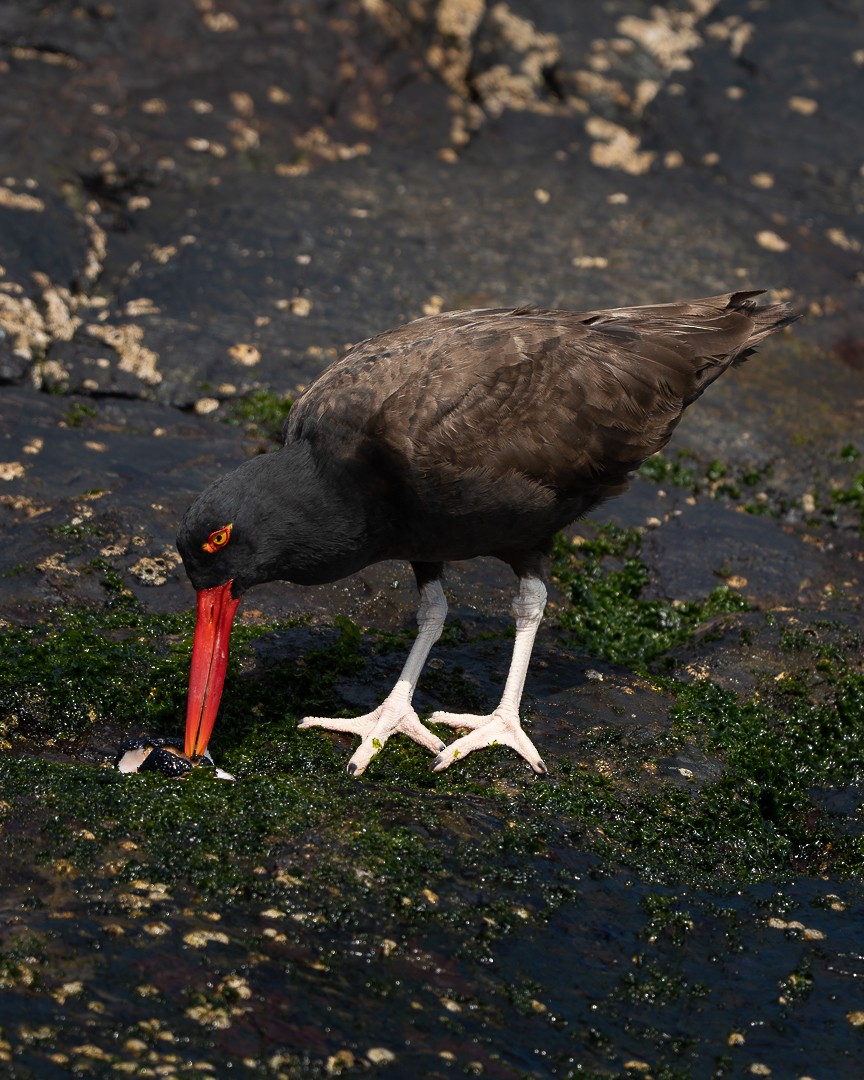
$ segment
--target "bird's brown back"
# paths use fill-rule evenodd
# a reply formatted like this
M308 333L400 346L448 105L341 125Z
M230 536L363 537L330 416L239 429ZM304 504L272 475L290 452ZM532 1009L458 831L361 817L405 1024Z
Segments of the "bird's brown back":
M450 474L474 467L501 479L515 472L553 490L560 498L597 479L615 483L666 444L684 409L735 360L744 357L759 341L796 317L785 304L758 308L751 293L732 293L693 301L590 312L488 309L454 312L420 319L358 344L324 372L294 406L286 430L286 439L311 438L326 427L332 449L337 433L347 454L369 439L385 448L419 479L434 474L439 485Z

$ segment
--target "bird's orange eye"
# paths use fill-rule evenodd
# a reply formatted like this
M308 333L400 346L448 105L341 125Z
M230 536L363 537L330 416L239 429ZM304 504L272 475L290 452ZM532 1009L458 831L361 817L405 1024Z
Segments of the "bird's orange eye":
M213 553L226 545L230 540L232 529L231 523L211 532L206 542L202 545L202 549L209 553Z

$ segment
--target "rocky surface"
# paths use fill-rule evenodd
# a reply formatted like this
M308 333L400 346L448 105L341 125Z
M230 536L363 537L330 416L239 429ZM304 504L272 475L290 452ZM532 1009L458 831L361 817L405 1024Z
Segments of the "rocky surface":
M861 700L849 688L860 667L864 421L864 162L859 135L864 33L857 4L682 0L672 4L451 0L198 0L69 4L15 0L0 6L0 610L9 643L30 632L59 658L37 677L24 650L0 678L5 876L0 1054L17 1076L202 1074L313 1075L388 1069L390 1075L843 1075L860 1052L859 914ZM273 415L349 343L428 311L508 303L583 308L699 295L762 286L807 316L712 388L685 418L665 461L598 516L640 536L605 572L638 557L649 576L637 602L670 615L722 585L751 610L709 617L648 660L597 655L568 629L572 566L563 555L529 683L531 732L559 779L537 787L502 752L434 785L410 753L349 788L339 739L291 733L281 714L264 749L258 733L268 693L301 711L322 685L332 707L368 709L397 671L415 601L406 567L387 564L321 589L271 585L249 597L243 629L253 637L233 675L237 708L221 729L235 787L189 783L182 801L157 781L97 771L135 723L172 735L182 724L184 630L166 621L195 602L172 543L182 509L210 478L272 445ZM448 583L456 629L441 645L417 696L422 709L493 699L508 657L508 574L494 562L453 567ZM93 703L73 688L102 642L129 649L128 683L146 699L136 711L119 692ZM781 755L808 742L804 701L820 718L813 754L766 778L748 743ZM239 870L217 883L205 858L169 856L170 836L196 834ZM772 717L799 717L776 744L748 721L778 691ZM339 616L384 633L353 640ZM681 851L659 823L681 813ZM234 849L210 828L237 818ZM813 775L799 801L783 804L782 791ZM571 532L591 547L598 526L579 523ZM730 838L710 839L711 805ZM80 610L100 631L62 621ZM172 975L165 941L183 958Z

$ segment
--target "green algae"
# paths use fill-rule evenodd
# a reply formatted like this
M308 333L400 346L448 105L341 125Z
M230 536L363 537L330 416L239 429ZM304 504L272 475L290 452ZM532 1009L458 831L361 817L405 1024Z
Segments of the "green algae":
M129 625L127 621L95 616L91 619L76 612L62 612L54 622L6 629L3 653L0 657L0 721L7 739L12 732L53 745L84 736L92 724L107 717L126 717L129 723L156 724L168 710L177 710L182 702L182 685L177 685L180 668L177 651L170 646L153 648L152 627ZM121 670L125 674L122 682L116 677ZM185 635L191 639L191 624Z
M230 399L224 415L220 414L220 419L228 425L243 427L247 437L258 437L280 442L281 433L293 403L293 398L262 388L243 396Z
M674 486L696 494L706 491L714 498L729 497L733 499L741 498L742 488L752 488L770 478L773 472L773 466L770 462L763 465L752 464L740 466L731 474L729 466L715 458L707 463L701 463L693 453L685 450L679 450L673 453L658 452L642 464L637 471L638 476L654 483Z
M844 836L815 810L809 792L815 786L851 783L864 769L864 677L846 672L823 702L816 702L781 685L756 701L742 703L710 682L677 685L673 721L682 732L697 728L705 746L723 754L726 767L721 780L695 791L621 792L614 783L562 762L551 780L539 784L520 771L509 770L511 790L506 796L489 787L481 756L470 759L471 769L441 778L428 772L428 758L407 742L389 744L372 781L357 782L344 775L344 755L329 738L309 738L294 731L295 716L245 730L229 716L225 764L247 774L236 784L220 784L203 771L180 783L156 776L123 777L112 771L5 757L0 764L7 798L28 803L43 832L42 860L66 860L83 874L97 870L105 850L131 837L138 846L121 871L122 878L166 881L224 903L285 902L286 890L273 867L298 879L288 892L303 894L303 909L332 923L355 920L358 902L368 912L370 901L389 920L448 923L462 918L460 892L475 876L505 893L525 887L525 862L572 834L611 863L622 861L668 880L746 880L806 866L812 872L859 873L864 855L859 838ZM569 892L547 890L541 905L545 911ZM328 665L345 643L338 642L317 657ZM425 885L436 891L434 902L421 896ZM325 861L313 856L322 844L329 853ZM250 688L238 695L248 705L254 694ZM311 856L302 841L316 837ZM97 840L75 838L81 829ZM509 920L498 917L499 932Z
M339 680L359 680L370 661L392 655L395 672L411 633L364 632L347 618L325 625L238 619L214 754L240 780L222 784L202 769L181 782L154 775L122 776L109 767L39 760L44 751L73 758L104 728L108 746L126 733L180 734L193 626L193 615L148 615L104 561L90 564L104 586L104 604L49 613L37 624L7 627L0 667L0 713L9 750L0 756L4 858L11 871L44 883L28 901L35 915L47 908L39 893L115 930L139 955L163 941L176 955L173 983L151 973L130 1029L135 1050L119 1049L97 1026L70 1049L54 1026L41 1040L19 1031L17 1054L52 1051L80 1072L163 1068L180 1076L200 1073L158 1036L176 1027L188 1045L203 1046L220 1030L243 1031L245 1009L256 1007L256 977L303 988L311 964L321 980L320 1001L349 980L353 955L369 966L360 980L369 995L427 1024L434 1015L437 1046L483 1044L483 1023L496 1032L504 1015L530 1026L538 1043L570 1030L554 1004L555 988L527 974L496 984L490 964L584 901L586 864L601 879L625 866L650 883L628 970L615 973L597 1016L628 1010L701 1010L712 996L704 979L668 955L686 957L702 927L713 919L726 942L743 933L732 916L657 888L706 887L826 874L854 879L864 873L864 845L852 819L833 812L819 792L855 786L864 774L864 680L857 666L861 641L852 624L782 612L761 614L723 585L700 600L679 604L652 596L638 531L602 527L580 544L561 541L555 553L555 577L568 599L559 610L561 635L620 669L627 684L651 671L651 691L670 703L667 726L642 743L612 724L582 736L572 753L546 755L552 774L539 782L505 749L470 756L445 774L431 774L427 752L395 737L359 781L345 775L348 739L295 728L305 712L340 712ZM772 642L790 671L764 675L747 695L688 673L685 660L709 639ZM53 937L38 935L14 941L0 971L32 1002L63 993ZM418 941L476 972L491 971L484 989L418 982L410 972ZM668 1062L687 1058L690 1044L646 1023L628 1029L654 1075L689 1075ZM306 1076L340 1071L328 1048L291 1053L243 1066L251 1076ZM803 951L773 976L773 995L802 1008L813 995L813 954ZM430 669L420 684L441 697L483 698L469 673L456 667ZM693 746L718 767L706 780L665 779L662 759ZM576 1026L571 1035L609 1065L594 1075L631 1075L600 1028L593 1042ZM468 651L488 636L453 624L447 642ZM592 1075L560 1050L555 1075ZM63 957L65 983L91 980ZM362 1068L362 1046L353 1041L348 1072ZM414 1008L399 985L412 979ZM199 1050L211 1072L221 1061ZM769 913L788 915L776 897ZM164 1020L179 1005L180 1023Z
M68 427L77 428L82 427L96 419L99 416L97 410L91 405L78 402L72 402L66 410L63 416L63 421Z
M661 452L648 459L637 471L638 477L656 484L678 488L696 496L728 501L736 504L746 513L780 518L799 505L799 501L780 490L775 483L775 463L771 461L730 466L716 459L706 463L700 461L691 451L680 450L676 452ZM838 508L848 506L859 512L864 529L864 472L852 472L852 466L861 458L861 450L852 443L843 445L837 452L835 461L824 457L812 465L809 490L814 502L814 511L807 516L812 525L836 524Z
M106 598L104 606L64 608L34 624L6 626L0 664L0 724L8 737L10 732L60 745L82 739L95 722L109 722L118 729L160 735L175 734L184 709L185 692L194 626L194 613L146 615L142 606L103 560L94 559L89 570L100 575ZM301 701L307 705L329 705L335 679L358 668L356 646L360 631L349 622L337 619L338 641L324 650L312 650L296 664L271 670L266 689L248 684L249 694L233 694L223 713L223 728L229 733L238 725L254 737L256 718L265 713L265 700L281 702L286 713L295 715ZM251 624L239 620L232 634L234 648L229 661L229 675L236 678L244 648L261 635L293 629L301 620Z
M559 536L555 546L553 576L560 588L567 594L572 606L559 613L559 625L572 635L574 641L593 655L627 665L636 670L644 670L649 662L666 653L674 646L691 638L695 630L717 616L748 610L751 605L725 585L719 585L700 601L644 599L642 595L651 582L650 570L639 557L641 534L637 531L608 524L599 528L594 539L575 544Z
M840 505L847 505L857 509L860 519L860 530L864 534L864 470L853 476L846 485L832 491L831 496L834 503Z
M586 740L587 764L560 759L546 782L537 782L504 751L471 757L443 775L430 773L428 755L408 740L393 739L359 783L344 775L345 739L295 729L302 714L338 708L337 681L360 675L369 657L402 643L341 620L330 630L311 632L296 623L238 622L218 734L219 762L242 778L237 784L222 784L200 771L184 782L5 755L0 761L6 790L30 803L43 823L44 857L93 870L103 849L133 836L140 849L123 874L184 883L202 896L279 901L282 887L254 869L280 856L297 867L311 899L332 914L328 890L351 897L363 881L376 883L376 898L395 917L431 872L453 881L471 872L510 888L512 863L572 835L611 862L625 862L666 879L725 880L774 874L796 866L854 874L864 861L861 845L813 806L811 789L853 783L864 773L864 677L851 666L858 639L852 630L832 632L831 625L773 627L781 648L795 652L797 673L771 680L747 701L709 680L683 682L665 677L658 684L672 700L670 733L636 752L612 729ZM8 626L0 666L0 721L7 747L46 746L73 751L97 724L121 733L179 734L193 627L192 615L147 615L117 578L103 569L107 603L97 609L69 609L31 626ZM558 579L574 596L574 610L561 613L561 627L597 654L644 670L690 639L706 620L750 607L728 589L680 607L641 598L647 571L638 557L639 533L607 527L578 547L562 541L556 553ZM723 761L721 778L697 787L640 789L624 782L659 755L689 743ZM286 656L242 675L258 639L284 636ZM310 865L292 839L309 835L329 844L332 853L324 865ZM433 672L443 692L482 696L463 672ZM446 919L455 910L445 902L412 902L411 919ZM620 782L591 771L590 754L608 756L618 764ZM490 761L508 781L502 789L490 782ZM96 835L97 843L74 839L81 828Z
M658 484L664 483L690 490L697 490L699 485L698 474L693 462L692 456L685 451L680 451L673 457L658 453L647 459L638 469L638 475L645 479Z

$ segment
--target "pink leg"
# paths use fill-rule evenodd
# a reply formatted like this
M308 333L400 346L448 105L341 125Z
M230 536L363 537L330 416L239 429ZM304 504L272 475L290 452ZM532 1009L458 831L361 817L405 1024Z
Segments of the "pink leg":
M441 635L447 611L447 604L439 579L422 586L418 617L419 631L396 685L383 703L370 713L351 719L317 717L306 717L298 724L300 728L320 727L329 730L357 734L362 742L348 763L348 772L358 777L363 773L371 760L382 748L391 735L401 732L435 753L445 749L441 739L422 724L412 705L412 698L421 672L432 646Z
M513 610L516 622L516 634L511 664L500 704L492 713L484 716L436 711L430 718L430 722L447 724L453 727L471 729L468 734L456 740L440 752L433 765L435 771L443 770L460 758L475 750L492 745L507 745L521 755L536 773L545 774L547 769L537 750L522 728L519 711L526 676L536 634L544 612L547 593L542 581L535 577L520 578L520 590L513 602Z

